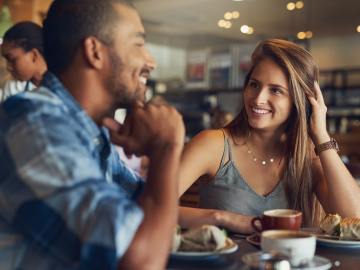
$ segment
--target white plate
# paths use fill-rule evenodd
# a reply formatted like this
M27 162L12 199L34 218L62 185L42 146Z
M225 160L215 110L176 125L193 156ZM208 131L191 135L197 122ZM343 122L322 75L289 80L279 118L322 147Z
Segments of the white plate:
M212 259L217 257L221 255L227 254L235 252L238 248L237 244L233 243L232 245L225 249L220 251L210 252L181 252L183 251L177 252L171 252L170 254L170 258L173 259L180 259L191 260L208 259Z
M353 241L341 240L325 239L317 237L316 238L318 243L324 246L334 247L339 248L360 248L360 241ZM319 234L318 229L316 228L301 228L300 231L309 233L315 235Z
M315 255L314 258L310 264L309 267L296 268L292 268L292 270L326 270L331 268L332 264L330 260L326 258L319 256ZM251 253L243 255L241 259L245 263L249 265L254 268L259 268L260 260L262 252L253 252L255 253Z

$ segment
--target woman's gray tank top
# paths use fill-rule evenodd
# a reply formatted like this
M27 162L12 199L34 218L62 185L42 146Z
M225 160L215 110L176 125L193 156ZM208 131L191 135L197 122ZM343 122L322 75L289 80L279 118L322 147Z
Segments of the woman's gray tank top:
M200 208L207 209L215 209L228 211L244 215L257 216L261 216L264 211L272 209L289 209L283 187L283 181L281 180L274 190L266 197L261 196L254 191L244 178L234 163L232 156L231 143L225 132L222 129L225 139L225 145L224 152L219 170L211 182L205 185L199 186L200 202ZM225 159L227 154L227 149L229 149L229 155L230 159L228 163L224 166Z

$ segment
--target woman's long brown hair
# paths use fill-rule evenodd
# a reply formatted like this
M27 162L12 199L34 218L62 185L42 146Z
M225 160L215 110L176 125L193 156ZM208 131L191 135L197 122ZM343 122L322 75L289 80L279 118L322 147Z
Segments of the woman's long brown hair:
M311 113L311 106L305 93L315 97L314 82L319 80L319 73L318 68L312 56L305 50L294 43L282 40L272 39L263 41L259 44L253 53L252 58L252 66L245 79L243 90L245 91L255 67L263 60L267 58L271 59L281 67L287 76L293 105L293 111L287 123L284 136L285 140L285 145L283 149L282 158L285 164L283 178L284 189L289 207L303 212L303 219L302 226L305 227L317 226L323 217L323 211L314 193L315 182L312 176L313 144L309 136L309 120ZM235 119L225 127L225 128L232 137L241 137L248 138L250 135L250 126L248 122L248 117L242 100L242 109Z

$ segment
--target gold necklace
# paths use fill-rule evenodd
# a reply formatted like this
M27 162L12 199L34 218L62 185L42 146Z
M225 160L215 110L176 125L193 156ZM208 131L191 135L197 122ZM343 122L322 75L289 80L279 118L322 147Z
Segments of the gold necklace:
M257 162L256 161L258 160L254 155L250 149L247 143L247 141L245 141L245 143L248 149L248 154L251 154L253 157L253 161ZM273 164L274 160L272 157L270 160L271 164L272 162ZM265 159L263 162L262 160L262 164L265 165L266 163Z

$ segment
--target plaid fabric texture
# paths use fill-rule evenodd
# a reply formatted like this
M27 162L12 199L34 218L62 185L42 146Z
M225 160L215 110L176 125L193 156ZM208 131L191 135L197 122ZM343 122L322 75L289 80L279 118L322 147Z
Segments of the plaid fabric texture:
M108 131L104 128L99 128L67 91L55 75L48 72L43 77L42 85L34 92L26 92L10 97L0 108L0 269L36 270L49 269L116 269L117 263L129 246L137 229L143 218L143 212L136 202L144 184L143 180L119 159L114 147L110 142Z

